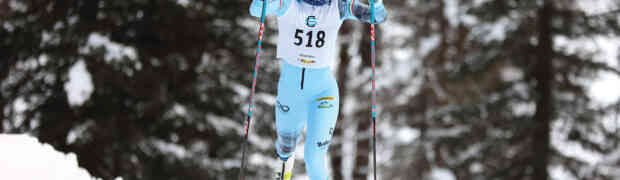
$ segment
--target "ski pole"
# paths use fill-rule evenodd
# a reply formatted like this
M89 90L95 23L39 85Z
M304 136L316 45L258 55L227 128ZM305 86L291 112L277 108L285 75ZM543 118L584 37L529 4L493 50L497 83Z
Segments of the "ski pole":
M374 180L378 179L377 178L376 161L376 106L376 86L375 81L376 77L375 62L376 55L375 40L375 4L374 0L369 0L371 11L371 21L370 25L371 39L370 45L371 49L371 53L372 75L371 74L372 93L371 100L372 104L371 108L372 116L372 122L373 126L372 130L373 140L373 170Z
M262 47L262 43L264 28L264 24L266 12L267 0L262 0L263 2L261 18L259 33L258 43L256 53L255 66L253 75L253 79L251 83L251 91L250 95L249 100L248 114L245 126L245 133L244 140L242 146L242 157L240 171L239 179L244 180L245 176L245 162L248 140L250 125L252 119L252 115L254 107L254 97L256 86L257 77L257 73L259 69L260 62L260 58Z

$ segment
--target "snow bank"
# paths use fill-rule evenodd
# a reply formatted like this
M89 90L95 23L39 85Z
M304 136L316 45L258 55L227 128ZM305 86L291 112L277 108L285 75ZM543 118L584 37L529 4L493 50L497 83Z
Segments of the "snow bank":
M31 180L88 180L99 179L91 176L86 170L79 167L77 161L76 155L72 153L66 154L56 151L53 147L48 144L41 144L36 138L26 135L18 135L0 134L0 179ZM115 180L121 180L120 177Z

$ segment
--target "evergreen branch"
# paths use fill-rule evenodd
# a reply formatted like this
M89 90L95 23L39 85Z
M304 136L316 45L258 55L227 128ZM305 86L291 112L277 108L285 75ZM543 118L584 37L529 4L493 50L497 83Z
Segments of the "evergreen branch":
M577 55L567 55L555 53L554 57L562 59L570 62L573 63L578 66L588 67L608 72L612 73L618 76L620 76L620 69L615 68L610 66L605 63L601 62L595 62L594 60L590 59L584 59L580 57Z
M600 13L589 15L585 16L588 18L593 18L605 16L612 15L620 15L620 9L613 9L615 10L611 10L606 12Z

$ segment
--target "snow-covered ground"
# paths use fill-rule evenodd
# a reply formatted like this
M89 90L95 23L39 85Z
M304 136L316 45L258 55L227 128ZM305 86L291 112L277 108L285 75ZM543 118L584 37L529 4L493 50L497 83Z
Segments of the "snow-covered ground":
M66 154L56 151L51 145L40 143L36 138L26 135L18 135L0 134L0 163L0 179L13 180L88 180L101 179L92 176L84 169L78 166L76 155L72 153ZM114 180L122 180L120 177Z

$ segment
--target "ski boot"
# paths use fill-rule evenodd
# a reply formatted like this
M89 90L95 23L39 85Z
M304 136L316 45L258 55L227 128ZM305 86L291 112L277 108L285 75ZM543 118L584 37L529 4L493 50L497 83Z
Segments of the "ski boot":
M274 180L291 180L293 167L294 167L295 155L294 151L291 156L285 159L278 156L277 164L275 169L275 173Z

